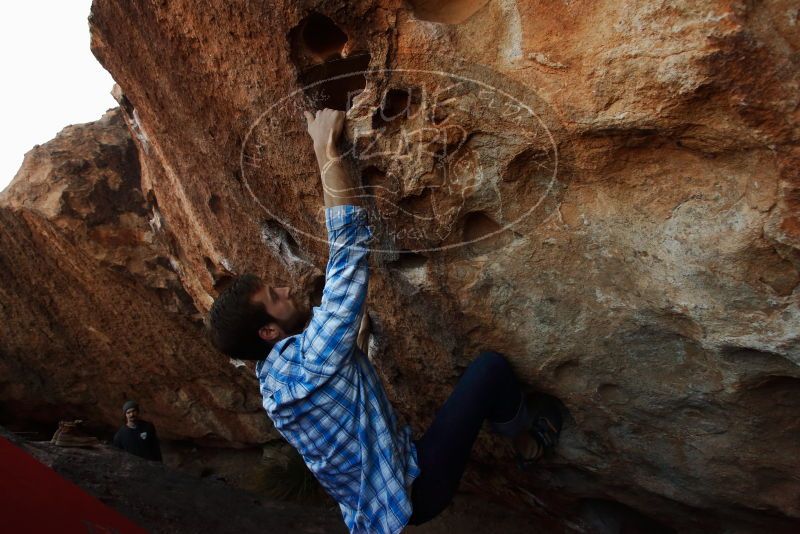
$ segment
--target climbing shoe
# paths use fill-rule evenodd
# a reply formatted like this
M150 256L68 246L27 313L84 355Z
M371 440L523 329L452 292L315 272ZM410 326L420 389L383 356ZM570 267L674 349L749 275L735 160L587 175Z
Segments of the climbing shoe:
M558 403L551 397L541 394L533 394L526 399L527 404L528 420L527 430L514 438L514 446L518 466L524 470L538 462L544 457L552 453L558 442L562 426L562 417Z

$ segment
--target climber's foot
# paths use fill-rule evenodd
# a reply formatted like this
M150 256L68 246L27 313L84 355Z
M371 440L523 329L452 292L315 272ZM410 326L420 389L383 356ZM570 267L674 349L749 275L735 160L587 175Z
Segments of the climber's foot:
M537 463L544 457L551 454L558 442L562 425L562 417L557 402L545 395L533 394L526 399L530 421L527 432L523 432L514 438L513 442L519 467L524 470Z

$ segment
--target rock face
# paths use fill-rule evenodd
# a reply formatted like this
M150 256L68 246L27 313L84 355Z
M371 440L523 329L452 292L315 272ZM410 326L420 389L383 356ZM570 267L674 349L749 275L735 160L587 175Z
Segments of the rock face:
M28 152L18 175L0 197L0 305L5 319L0 324L0 398L4 421L53 423L61 417L86 417L97 431L115 429L122 421L121 406L128 397L140 399L147 418L153 420L164 438L196 439L200 442L233 444L262 441L270 435L262 412L255 380L249 371L236 369L216 357L204 334L197 310L185 290L156 206L141 193L139 157L120 110L116 109L93 124L66 127L55 139Z
M661 1L541 2L490 1L222 2L95 0L91 20L93 51L121 86L143 156L144 190L156 200L173 238L182 281L199 309L209 308L221 278L251 270L273 281L299 282L319 274L325 262L320 189L300 110L324 105L348 109L347 158L362 177L377 234L370 302L376 332L371 352L399 409L422 430L462 369L482 346L506 352L527 384L561 397L572 415L558 457L538 473L515 483L526 489L557 488L570 510L592 509L593 503L615 501L678 528L786 528L800 519L800 422L799 314L798 125L798 10L795 2ZM484 462L497 461L488 440L481 452Z
M3 210L4 300L17 310L3 327L3 376L44 376L69 353L90 364L65 370L58 383L8 381L3 386L4 405L31 411L29 391L41 392L41 408L67 398L113 410L133 383L155 397L174 434L255 444L266 436L254 382L212 354L184 313L152 313L163 305L207 311L221 284L233 274L253 271L268 279L313 287L326 261L319 181L300 111L324 105L349 110L345 144L352 170L361 176L376 233L369 304L375 330L369 351L400 411L421 431L475 352L486 346L506 353L527 385L561 397L571 414L557 458L529 476L475 468L469 481L499 496L536 495L534 513L567 517L576 528L635 510L671 528L738 531L796 529L800 520L800 370L798 288L800 261L800 67L800 14L795 1L464 1L446 2L373 0L305 2L95 0L90 21L93 51L122 88L121 103L141 156L142 195L159 213L152 239L168 244L167 252L140 253L169 260L150 267L131 256L126 229L145 228L137 201L124 201L131 220L103 233L87 222L97 210L66 212L64 199L83 197L34 178ZM479 465L502 465L495 441L482 438ZM90 187L103 196L125 181L120 177ZM35 346L19 332L44 332ZM108 253L106 238L123 241ZM13 265L31 265L12 276Z

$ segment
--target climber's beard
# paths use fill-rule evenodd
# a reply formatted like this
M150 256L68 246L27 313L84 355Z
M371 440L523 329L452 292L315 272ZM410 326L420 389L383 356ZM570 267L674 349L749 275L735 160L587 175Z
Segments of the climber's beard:
M303 291L298 291L296 294L293 290L289 297L293 302L296 312L291 318L286 321L282 322L281 327L289 336L301 333L306 327L310 321L312 306L310 296Z
M313 307L320 305L324 283L324 277L313 275L303 276L296 280L288 287L291 287L289 298L293 301L296 312L283 328L287 335L293 335L301 333L307 326L311 319Z

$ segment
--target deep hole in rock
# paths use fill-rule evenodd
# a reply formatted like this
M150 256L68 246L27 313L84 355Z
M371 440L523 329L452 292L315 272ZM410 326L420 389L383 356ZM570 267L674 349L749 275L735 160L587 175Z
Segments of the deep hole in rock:
M324 15L317 13L313 13L299 23L301 41L308 51L323 59L328 59L332 56L337 56L340 54L348 40L347 34L338 27L331 19Z
M365 191L369 194L377 194L378 192L386 187L387 176L382 170L375 166L371 165L362 170L362 185Z
M400 250L398 258L390 263L391 267L403 270L422 268L426 265L428 258L421 254L413 251L405 250Z
M475 255L485 254L508 245L514 238L514 234L511 230L504 228L493 219L483 212L472 212L465 217L462 228L462 241L465 245L464 249L464 253L470 256Z
M418 107L418 102L410 89L389 89L384 95L380 106L375 112L372 118L372 127L375 129L383 127L393 122L398 122L403 119L407 119L411 117L415 114Z
M525 180L529 181L537 179L541 181L550 177L553 171L550 155L545 147L531 147L516 155L508 165L502 175L503 182L513 182L521 180Z
M122 94L119 97L118 102L120 106L125 112L129 117L132 117L134 109L132 104L126 95Z
M204 261L206 268L213 278L218 271L218 270L216 266L213 261L209 258L208 257L204 257Z
M304 87L304 92L311 102L313 109L330 108L343 111L347 111L352 107L353 99L366 88L366 71L370 62L370 55L366 53L360 53L345 58L332 60L312 67L301 72L298 77L299 81Z
M795 369L795 364L788 358L780 354L748 347L732 346L723 346L720 350L720 361L729 366L735 366L740 383L747 385L755 382L766 373L777 375L791 374Z
M219 196L213 193L208 200L208 204L210 209L215 215L219 215L222 209L221 200Z
M500 230L501 226L491 218L482 212L473 212L468 214L464 222L463 231L464 240L468 242L478 240Z
M766 414L766 419L779 417L781 414L773 410L778 407L791 408L795 414L800 408L800 378L789 376L774 375L755 378L749 383L741 384L746 389L742 394L742 398L746 398L748 403L754 407L761 407L758 412ZM788 415L785 411L782 415Z
M463 22L487 4L489 0L454 0L446 2L439 0L409 0L415 17L421 20L451 24L458 24Z
M381 107L382 117L389 119L394 118L407 111L410 103L410 95L409 91L402 89L391 89L385 93Z
M353 52L344 57L344 49L349 37L329 18L318 13L313 13L301 21L288 35L292 59L298 69L298 81L303 86L305 94L314 109L330 108L345 111L352 107L352 101L366 86L366 71L370 62L370 55L365 52Z

